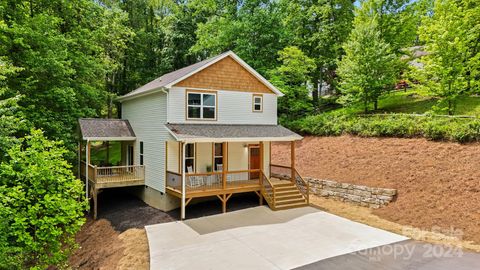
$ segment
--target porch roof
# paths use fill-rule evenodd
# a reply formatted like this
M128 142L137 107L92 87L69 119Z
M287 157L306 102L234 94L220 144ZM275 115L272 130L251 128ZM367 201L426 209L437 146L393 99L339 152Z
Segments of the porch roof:
M135 140L136 138L135 134L128 120L120 119L110 119L90 118L78 119L80 132L83 140L100 141L128 141Z
M188 142L215 142L238 141L289 141L302 140L301 136L280 125L246 125L224 124L166 124L165 126L170 133L177 141Z

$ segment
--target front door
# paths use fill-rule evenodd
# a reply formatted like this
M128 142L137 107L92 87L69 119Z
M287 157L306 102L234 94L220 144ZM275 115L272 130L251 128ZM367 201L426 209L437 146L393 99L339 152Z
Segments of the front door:
M249 170L261 169L260 168L260 149L258 145L250 145L249 148ZM250 172L249 174L249 178L252 179L258 179L259 177L259 172Z

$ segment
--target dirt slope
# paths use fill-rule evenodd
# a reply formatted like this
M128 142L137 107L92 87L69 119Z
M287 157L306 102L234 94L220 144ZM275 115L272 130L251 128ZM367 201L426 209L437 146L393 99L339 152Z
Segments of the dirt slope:
M480 243L480 144L463 145L445 142L433 142L422 139L368 138L342 136L340 137L307 137L301 142L297 143L296 152L297 167L302 175L364 185L395 188L399 193L396 201L385 208L373 211L379 216L398 223L418 227L429 231L439 226L445 230L458 229L463 231L465 239ZM272 150L272 162L288 165L290 161L289 144L274 144Z

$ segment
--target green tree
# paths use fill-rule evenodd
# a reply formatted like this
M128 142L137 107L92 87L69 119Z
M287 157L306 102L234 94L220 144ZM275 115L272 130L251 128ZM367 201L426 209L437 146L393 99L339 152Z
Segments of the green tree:
M267 0L225 1L218 1L212 0L203 2L201 1L195 1L205 9L209 9L214 15L210 16L205 23L199 23L197 33L197 43L192 47L191 51L199 54L205 57L214 55L228 50L232 50L259 72L265 75L267 71L273 69L277 64L276 57L276 53L283 48L286 43L283 26L282 28L280 9L277 1Z
M112 46L120 47L122 33L117 32L123 27L116 27L121 19L114 19L122 15L118 9L109 9L97 1L83 0L65 1L61 0L43 1L11 0L0 0L0 20L5 27L0 27L0 55L8 55L12 65L21 68L15 75L7 77L6 84L9 89L6 95L13 96L19 93L23 97L18 103L27 120L45 131L45 135L51 139L64 141L69 151L69 159L74 159L76 146L75 131L78 117L98 117L106 106L107 94L106 83L108 74L117 67L112 62ZM111 29L117 31L112 35Z
M346 40L351 30L353 18L354 2L350 0L286 0L280 1L282 8L282 22L285 29L288 44L297 46L309 57L315 61L316 67L310 75L312 84L314 84L312 93L314 106L319 105L319 94L317 90L317 84L323 81L327 83L334 89L337 84L337 77L336 72L337 66L337 62L344 53L342 45Z
M71 167L63 157L67 151L60 142L48 141L40 130L32 130L31 135L27 136L8 150L8 160L0 164L0 206L1 212L0 239L4 240L0 243L0 262L11 262L13 257L15 262L23 267L31 267L39 269L45 269L50 265L63 266L75 244L74 236L84 222L83 213L86 208L83 198L82 183L73 176Z
M313 108L307 87L310 82L310 74L316 68L314 60L305 55L298 47L290 46L278 52L278 59L281 63L281 65L270 72L271 81L284 93L284 96L279 99L279 106L278 111L281 118L286 119L294 119L305 115L311 112Z
M344 45L345 55L338 64L338 74L341 80L340 84L340 88L343 95L341 101L346 103L357 101L363 101L365 113L369 111L369 104L373 102L375 111L378 106L378 97L395 82L396 74L395 66L397 62L397 58L391 50L390 46L381 38L376 15L374 13L369 17L359 16L354 19L354 27L350 35L348 40ZM368 3L363 3L360 10L369 9Z
M425 46L429 54L421 60L425 63L424 70L420 70L420 75L424 78L426 84L433 93L440 98L440 103L445 103L448 114L454 114L458 96L467 89L468 82L467 75L469 71L471 60L471 51L469 46L472 38L470 30L473 25L469 21L470 17L465 15L466 9L461 6L461 1L447 0L440 0L435 2L433 13L432 17L425 17L423 24L420 29L420 38L425 42Z

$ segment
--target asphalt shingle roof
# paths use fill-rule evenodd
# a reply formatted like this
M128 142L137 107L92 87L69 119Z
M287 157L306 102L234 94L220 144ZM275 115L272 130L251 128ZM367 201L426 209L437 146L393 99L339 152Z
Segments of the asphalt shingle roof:
M239 125L217 124L165 124L166 128L170 130L179 140L212 139L224 139L253 138L251 139L260 138L267 138L278 139L287 138L293 140L301 140L301 136L280 125Z
M83 139L92 138L130 138L135 137L135 133L127 120L121 119L112 119L88 118L86 119L79 119L79 128Z

